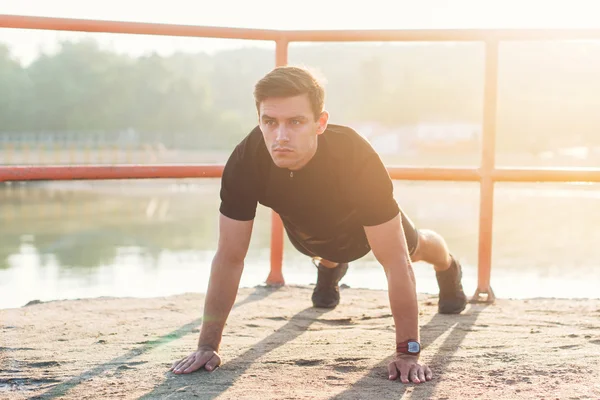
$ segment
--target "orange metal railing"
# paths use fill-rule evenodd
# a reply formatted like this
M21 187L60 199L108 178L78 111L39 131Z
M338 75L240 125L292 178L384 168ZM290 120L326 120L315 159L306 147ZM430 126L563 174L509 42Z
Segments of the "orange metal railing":
M288 43L295 42L422 41L477 41L485 43L485 77L482 150L480 168L437 168L387 167L392 179L435 181L471 181L480 182L480 208L478 262L478 282L473 301L494 301L494 294L490 286L491 272L494 184L499 181L522 182L600 182L600 168L499 168L495 166L495 151L498 54L500 41L531 40L557 40L600 39L600 30L414 30L297 31L283 31L146 23L0 15L0 28L9 28L176 36L276 41L276 66L285 65L288 59ZM223 166L197 164L193 165L105 165L76 166L0 166L0 182L10 181L97 179L212 178L221 177ZM272 214L271 259L271 269L267 280L268 284L283 284L282 264L283 252L283 226L277 214Z

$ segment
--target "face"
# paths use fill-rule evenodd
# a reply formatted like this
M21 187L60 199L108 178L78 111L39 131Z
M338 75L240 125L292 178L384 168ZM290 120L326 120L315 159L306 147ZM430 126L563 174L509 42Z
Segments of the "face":
M317 150L318 136L324 132L327 126L328 115L325 111L315 119L308 96L307 94L298 96L282 98L267 98L259 104L259 125L269 152L274 162L278 167L293 170L301 169L313 157Z

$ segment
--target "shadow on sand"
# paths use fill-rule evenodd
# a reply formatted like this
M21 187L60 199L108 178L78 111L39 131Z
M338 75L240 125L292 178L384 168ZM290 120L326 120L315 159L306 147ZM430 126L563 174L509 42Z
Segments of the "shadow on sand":
M434 315L428 323L421 327L421 340L425 348L450 330L447 337L439 347L445 351L434 354L428 364L434 372L434 379L424 384L416 385L404 385L400 381L390 382L387 378L387 365L395 354L391 354L368 371L365 376L341 393L331 398L337 400L363 399L373 394L372 387L381 387L380 398L400 398L409 386L415 386L413 396L418 394L418 398L426 399L431 397L441 376L447 367L447 361L455 351L447 352L449 346L458 347L486 305L476 305L469 308L460 315ZM188 396L204 400L213 400L227 391L252 365L257 359L295 339L306 331L321 316L330 311L310 307L303 310L295 315L283 326L256 344L249 350L234 359L228 361L226 367L230 373L224 374L207 373L201 370L202 379L198 379L198 373L178 375L176 379L169 379L170 372L165 374L166 380L151 392L140 398L144 400L157 399L179 391L182 399Z
M389 381L387 375L387 365L394 357L393 353L373 367L365 376L340 394L333 396L331 400L339 400L362 399L372 394L372 387L381 387L380 398L401 398L405 393L408 387L414 387L411 398L418 399L430 399L434 393L437 383L447 368L449 359L456 350L451 352L439 351L433 355L428 363L434 375L431 381L420 384L403 384L399 379L393 382ZM428 346L450 329L449 334L439 348L444 350L453 345L457 350L468 332L487 305L473 305L460 315L449 315L435 314L427 324L421 327L421 341L425 351Z
M54 387L43 394L32 397L30 399L52 399L62 397L70 390L83 381L93 377L99 376L105 372L116 368L121 365L126 363L133 358L192 333L193 329L198 327L202 322L202 318L198 318L165 335L155 340L146 343L142 346L136 348L123 355L95 367ZM234 309L252 302L259 301L267 297L278 288L273 288L257 287L253 292L238 303L234 304Z
M235 376L232 380L230 375L208 373L200 371L203 375L202 380L198 379L198 373L179 375L175 382L165 381L153 391L140 398L144 400L164 398L165 393L172 393L189 386L194 387L194 398L209 400L214 399L232 387L238 378L259 358L293 340L304 333L319 317L331 311L327 309L318 309L311 307L303 310L296 314L284 325L270 335L254 345L247 351L241 355L227 362L227 366L234 366Z

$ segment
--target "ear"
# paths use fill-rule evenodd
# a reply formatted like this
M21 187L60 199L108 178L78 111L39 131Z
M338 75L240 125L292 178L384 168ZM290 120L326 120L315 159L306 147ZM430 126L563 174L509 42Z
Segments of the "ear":
M328 123L329 118L329 114L328 112L324 110L320 115L318 121L318 126L317 133L318 135L322 134L326 130Z

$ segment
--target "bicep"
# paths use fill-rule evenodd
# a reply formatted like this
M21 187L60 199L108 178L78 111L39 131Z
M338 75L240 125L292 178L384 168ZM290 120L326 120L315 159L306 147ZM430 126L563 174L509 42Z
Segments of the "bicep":
M384 165L381 160L376 154L372 154L364 162L360 163L360 170L354 174L355 178L351 185L353 189L351 196L358 212L358 217L363 226L368 226L372 227L381 225L386 222L391 220L400 210L398 205L394 197L394 188L393 183Z
M257 181L255 167L253 159L248 155L247 144L244 140L232 153L225 166L221 179L221 183L220 196L221 202L219 210L222 214L234 220L247 221L254 219L258 202L257 191Z
M402 226L401 215L397 214L394 218L375 226L364 226L367 239L375 257L384 267L400 263L405 263L410 260L405 235Z
M246 256L249 247L253 226L254 220L247 220L243 221L232 219L220 213L219 220L219 236L217 254L221 258L235 262L242 262Z

